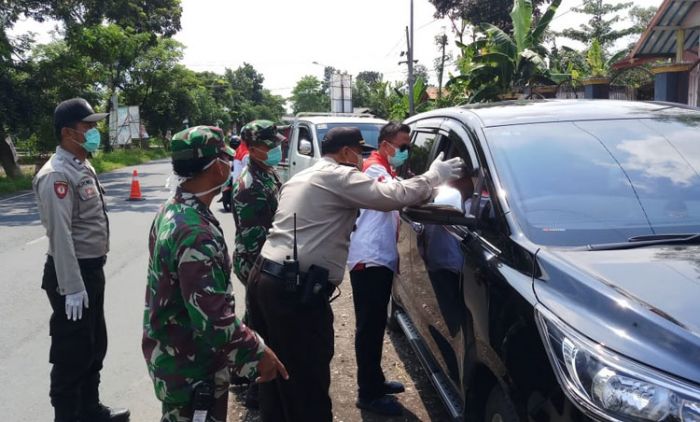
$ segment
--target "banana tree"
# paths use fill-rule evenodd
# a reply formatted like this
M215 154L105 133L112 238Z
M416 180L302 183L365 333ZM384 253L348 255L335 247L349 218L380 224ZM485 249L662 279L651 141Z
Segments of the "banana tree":
M586 56L586 62L588 66L588 77L593 78L608 78L612 77L612 66L623 58L627 52L626 50L619 51L619 52L606 59L603 49L598 39L594 38L591 43Z
M492 24L481 24L480 29L481 37L469 45L460 45L464 56L472 56L469 72L451 79L447 84L467 88L467 101L472 102L494 101L498 99L504 94L528 86L554 83L546 62L547 51L543 44L544 35L562 0L553 0L539 21L533 21L533 6L531 0L515 0L513 9L510 15L513 23L513 32L512 36Z

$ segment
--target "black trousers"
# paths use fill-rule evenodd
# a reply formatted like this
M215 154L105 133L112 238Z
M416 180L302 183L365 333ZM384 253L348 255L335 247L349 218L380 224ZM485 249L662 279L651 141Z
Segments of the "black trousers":
M279 377L273 381L259 385L259 406L262 420L266 422L331 422L333 418L331 400L329 395L330 379L330 363L334 353L334 340L333 317L330 305L327 301L312 308L300 307L294 295L286 292L283 288L281 280L260 272L255 266L248 281L247 302L252 323L256 330L287 368L290 378L286 381Z
M389 303L394 272L385 267L371 267L364 269L351 271L350 276L353 292L353 298L356 320L355 347L357 366L358 396L363 399L372 400L383 396L383 386L385 379L381 366L381 360L384 335L387 319L387 307Z
M79 260L80 270L88 296L89 308L84 308L81 320L71 321L67 319L65 309L65 297L58 293L58 283L53 258L48 256L44 269L42 287L46 292L53 311L49 322L51 339L49 362L53 364L50 376L50 398L56 414L56 420L65 421L75 421L79 414L93 410L99 403L98 389L100 381L100 373L107 348L107 335L104 314L104 302L105 278L103 269L105 258Z

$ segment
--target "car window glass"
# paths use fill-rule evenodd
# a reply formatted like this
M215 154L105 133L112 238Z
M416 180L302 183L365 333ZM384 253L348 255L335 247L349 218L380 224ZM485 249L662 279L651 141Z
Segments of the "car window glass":
M428 169L430 154L435 143L439 135L434 132L416 132L414 133L408 160L408 165L404 165L403 172L400 174L405 178L424 173Z
M321 141L324 137L327 131L335 127L357 127L361 132L366 143L377 148L379 133L383 124L381 123L356 123L330 123L318 124L316 127L317 138Z
M299 125L298 132L297 150L300 154L313 156L313 151L314 147L311 136L310 131L308 127ZM301 148L303 139L309 142L311 146L311 152L307 154L304 153Z
M662 129L662 123L650 120L620 120L614 121L565 122L506 126L485 129L485 133L496 164L495 168L514 216L520 223L529 238L538 244L580 246L593 243L622 242L633 236L657 233L700 232L700 180L696 167L700 151L689 142L674 142L668 139L675 137L698 142L697 128L692 132L686 123L669 120Z

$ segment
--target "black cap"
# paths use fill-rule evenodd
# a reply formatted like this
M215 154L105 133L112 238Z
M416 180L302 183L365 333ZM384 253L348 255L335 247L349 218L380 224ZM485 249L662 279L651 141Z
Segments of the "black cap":
M371 145L367 144L363 138L361 131L355 127L334 127L327 132L324 137L321 144L322 151L337 151L342 147L349 146L347 147L357 146L361 147L364 151L372 151L377 149Z
M96 122L101 120L108 116L108 113L95 113L92 107L85 99L79 98L73 98L62 102L57 106L54 112L54 125L55 129L59 130L76 122Z

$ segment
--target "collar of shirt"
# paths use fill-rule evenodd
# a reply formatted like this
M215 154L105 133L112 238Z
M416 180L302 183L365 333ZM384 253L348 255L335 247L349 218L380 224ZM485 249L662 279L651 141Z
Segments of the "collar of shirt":
M77 168L80 169L84 167L84 162L79 160L75 155L59 146L57 146L56 150L56 154L60 156Z
M250 172L253 176L254 180L258 179L259 180L269 179L273 179L276 184L280 184L276 173L274 168L269 167L265 167L259 163L254 159L250 159L248 163L248 167Z
M363 171L366 171L370 166L375 165L379 165L383 166L386 170L392 177L392 178L396 178L396 174L389 164L388 160L377 151L373 151L368 158L369 159L364 160L363 165Z
M180 203L193 208L200 214L205 218L210 221L218 227L220 227L220 224L209 208L195 195L191 193L184 191L181 186L176 189L175 195L173 199L175 202Z

